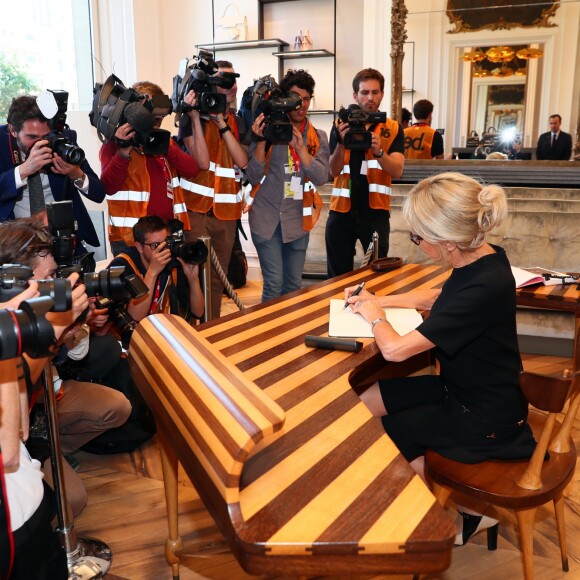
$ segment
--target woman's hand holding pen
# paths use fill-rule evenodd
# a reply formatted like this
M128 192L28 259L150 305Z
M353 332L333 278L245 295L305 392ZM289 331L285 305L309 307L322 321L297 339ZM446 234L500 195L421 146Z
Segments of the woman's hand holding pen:
M373 294L364 289L361 290L358 294L354 295L354 294L360 286L355 286L346 288L344 292L345 300L350 305L354 304L357 300L363 302L368 300L372 300L376 298Z
M378 306L375 295L363 289L357 294L355 294L359 287L357 286L353 286L345 289L345 303L348 303L353 312L358 313L364 317L369 323L379 317L384 317L384 312L382 308Z

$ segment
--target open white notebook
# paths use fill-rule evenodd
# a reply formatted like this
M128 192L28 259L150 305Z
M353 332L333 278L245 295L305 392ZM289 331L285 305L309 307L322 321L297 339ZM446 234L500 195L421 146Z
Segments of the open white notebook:
M361 315L353 312L350 308L344 309L344 300L336 299L330 299L330 308L329 336L334 337L365 338L369 338L373 337L371 326ZM416 328L423 320L418 311L414 309L402 308L384 308L386 318L399 335L404 335Z
M551 285L555 285L572 283L576 283L577 281L574 277L568 276L564 273L547 269L539 266L531 268L520 268L512 266L511 268L516 284L516 288L520 288L525 286L537 284ZM554 275L559 276L563 276L563 278L544 278L542 274Z

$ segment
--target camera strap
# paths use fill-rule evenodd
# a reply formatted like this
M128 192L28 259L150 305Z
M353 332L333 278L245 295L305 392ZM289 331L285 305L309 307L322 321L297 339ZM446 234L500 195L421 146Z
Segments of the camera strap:
M8 133L10 148L12 162L14 167L20 165L23 161L21 152L19 148L16 140L13 136L10 130Z

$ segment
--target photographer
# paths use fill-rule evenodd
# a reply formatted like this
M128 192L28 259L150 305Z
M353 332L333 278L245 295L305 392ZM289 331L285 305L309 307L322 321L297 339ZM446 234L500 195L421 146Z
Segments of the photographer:
M4 547L0 552L0 578L43 578L66 579L68 575L66 556L57 533L53 529L51 523L54 513L52 492L42 480L43 476L38 461L30 457L24 444L28 436L28 399L25 390L21 389L18 378L22 371L20 358L0 361L0 410L2 414L0 425L0 473L4 473L0 480L0 486L4 492L0 494L0 545ZM0 310L18 308L21 302L38 296L36 281L32 281L29 287L6 303L0 303Z
M216 85L216 93L226 95L227 111L208 115L211 122L201 121L210 157L211 165L209 170L200 172L194 180L181 179L181 183L184 191L191 229L186 234L186 240L193 241L204 235L211 237L211 245L224 272L227 272L232 253L238 220L242 216L243 201L240 180L235 177L236 168L245 169L248 159L246 151L240 144L245 134L245 123L232 109L235 105L237 93L237 84L234 79L232 88L226 88ZM212 318L219 318L224 287L216 271L212 268L211 288L212 292ZM179 137L188 151L193 153L198 137L194 138L190 119L180 128ZM214 63L217 68L216 76L229 75L237 75L229 61L218 61Z
M146 216L140 218L133 227L134 245L116 257L109 266L124 266L126 271L136 274L141 277L149 289L148 294L139 299L132 300L127 307L127 311L134 320L139 321L151 314L166 312L179 315L189 321L192 316L200 319L204 311L204 299L199 280L199 263L188 263L178 257L176 263L167 244L172 232L167 221L157 216Z
M113 389L97 384L73 380L67 380L54 384L57 390L57 413L62 451L66 458L85 444L109 429L123 425L131 413L131 405L123 394ZM15 220L0 224L0 264L17 263L32 268L33 280L52 278L57 270L57 265L53 256L53 238L44 227L40 216ZM72 308L66 312L50 312L45 316L52 324L59 349L63 350L67 341L75 337L82 325L76 321L89 306L89 301L83 284L77 284L79 274L75 272L68 277L73 286L72 297ZM87 498L82 481L67 462L63 462L63 467L68 500L73 514L78 515L86 503ZM46 363L46 359L33 359L24 355L28 367L30 384L36 387ZM43 469L47 480L50 484L53 476L46 460ZM90 324L92 315L89 309L86 321Z
M47 138L52 133L49 121L40 110L35 97L29 96L21 96L13 99L7 116L8 124L0 126L0 221L29 216L42 210L46 204L55 201L72 200L75 218L78 224L78 237L92 246L100 246L98 237L80 194L97 203L102 202L105 197L105 188L86 160L82 161L79 165L68 162L51 147ZM69 146L76 146L76 132L64 127L62 134ZM31 183L33 191L31 196L30 189Z
M413 111L416 121L413 125L404 129L405 139L405 159L444 159L444 146L443 137L441 133L431 127L434 106L428 99L421 99L414 104Z
M305 70L289 70L279 85L284 94L295 93L301 98L301 107L286 114L291 125L292 136L288 143L273 144L263 135L267 125L263 112L257 117L252 126L252 142L246 176L253 187L251 193L253 200L249 217L252 239L258 253L264 283L261 301L265 301L300 288L309 235L319 216L322 202L314 186L326 183L328 176L328 161L329 153L327 136L323 131L315 129L306 116L314 92L315 80Z
M138 218L147 215L157 215L165 219L179 218L184 224L186 230L190 229L183 191L179 183L179 176L194 178L201 169L209 169L209 159L197 111L192 111L190 115L194 131L196 146L193 156L186 154L170 139L167 155L144 154L142 147L136 147L131 143L136 128L128 123L121 124L115 131L115 138L102 145L100 155L102 173L101 177L106 189L109 214L109 225L108 232L113 254L117 255L133 244L132 227ZM150 100L157 96L164 96L163 90L157 85L149 82L140 82L133 85L135 91ZM156 128L160 127L163 119L171 109L160 111L154 111ZM187 96L191 101L195 98L195 94Z
M348 122L339 121L333 127L330 138L330 172L335 178L325 235L328 269L328 277L334 277L353 270L356 240L360 240L364 251L369 247L375 230L379 236L379 256L383 257L388 255L391 184L391 178L398 178L402 175L404 164L404 131L397 121L386 118L385 122L364 125L365 129L372 133L372 145L366 150L351 150L345 147L344 141L351 128ZM353 97L364 115L377 113L384 94L384 76L378 71L369 67L357 73L353 80Z

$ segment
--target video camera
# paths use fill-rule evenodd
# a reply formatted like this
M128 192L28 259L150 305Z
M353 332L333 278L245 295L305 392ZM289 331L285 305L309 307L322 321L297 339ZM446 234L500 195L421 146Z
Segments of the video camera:
M104 84L96 83L93 92L94 96L92 110L89 114L91 125L96 126L98 137L104 144L114 138L117 128L124 123L129 123L134 130L133 139L126 141L116 140L121 147L133 146L142 148L144 153L148 155L167 155L171 136L169 131L155 128L156 117L163 116L172 113L172 105L168 95L157 95L150 98L140 94L132 88L128 88L114 75L110 75Z
M207 260L208 252L207 246L200 240L193 242L186 242L184 239L183 224L179 219L172 219L167 222L172 234L166 238L166 248L170 249L172 261L165 268L170 271L176 264L177 258L181 258L185 263L194 264L203 264Z
M44 316L52 309L54 304L52 299L46 296L26 300L20 304L20 309L8 309L0 310L0 360L7 360L18 357L24 352L33 358L41 358L50 355L55 338L53 326Z
M357 104L352 104L346 109L342 106L337 114L339 119L342 123L348 123L349 129L344 138L344 148L352 150L368 150L372 145L372 132L365 129L367 124L386 123L386 112L367 113Z
M65 162L78 166L85 161L85 153L80 147L64 136L63 132L68 126L66 123L66 115L68 107L68 92L61 90L48 90L37 97L37 104L41 112L48 120L48 124L51 131L46 138L53 153L57 153ZM48 164L48 168L53 164Z
M34 274L30 267L18 264L5 264L0 266L0 304L8 301L22 292L28 287L28 283ZM49 297L53 303L50 309L55 312L64 312L72 309L72 289L69 281L65 279L49 279L45 280L37 280L38 288L41 297Z
M289 143L292 139L292 126L287 116L289 112L300 109L302 105L302 98L296 93L291 91L285 94L270 74L258 79L251 90L251 101L246 96L246 107L251 108L253 121L259 112L264 113L265 120L264 137L273 144Z
M217 76L218 68L211 52L201 49L197 56L193 57L191 65L188 59L183 59L180 64L180 71L173 79L173 93L171 98L176 115L176 126L180 119L181 113L185 113L194 109L199 111L207 119L210 114L225 113L227 109L227 95L217 92L217 86L228 90L233 87L239 74L230 72L223 72ZM184 101L185 97L191 90L195 91L197 99L196 103L193 107Z

